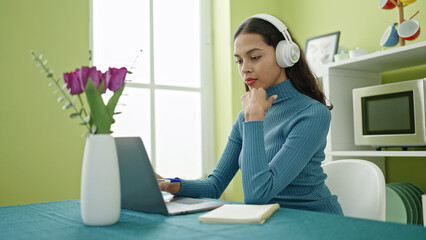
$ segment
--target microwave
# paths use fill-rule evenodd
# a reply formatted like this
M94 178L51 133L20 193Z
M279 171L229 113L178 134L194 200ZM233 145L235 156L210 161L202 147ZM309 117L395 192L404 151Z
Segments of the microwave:
M420 79L388 84L353 89L353 106L354 128L355 145L370 145L376 148L393 146L397 147L422 146L426 146L425 94L426 90L426 79Z

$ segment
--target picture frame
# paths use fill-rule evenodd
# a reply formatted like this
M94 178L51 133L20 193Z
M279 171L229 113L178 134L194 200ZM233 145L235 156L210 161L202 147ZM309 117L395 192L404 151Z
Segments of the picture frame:
M338 31L327 34L310 38L306 40L305 47L305 56L308 63L312 71L317 75L321 66L333 62L334 55L337 53L339 42L340 35L340 31Z

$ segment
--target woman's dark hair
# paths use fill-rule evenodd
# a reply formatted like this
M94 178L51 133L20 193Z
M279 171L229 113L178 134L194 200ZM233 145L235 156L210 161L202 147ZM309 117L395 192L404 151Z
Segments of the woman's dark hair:
M294 87L300 92L318 101L328 107L330 110L333 109L333 104L327 105L325 96L321 89L319 88L317 80L315 76L310 69L306 61L303 51L301 49L300 54L300 60L291 67L285 68L286 74L291 80ZM260 34L263 38L265 43L275 48L281 40L285 40L283 34L272 24L262 19L256 18L249 18L240 25L234 34L234 41L242 33L253 33ZM294 42L300 47L296 40L292 37L293 42ZM247 85L245 85L246 91L250 91ZM290 36L292 36L291 32L288 29Z

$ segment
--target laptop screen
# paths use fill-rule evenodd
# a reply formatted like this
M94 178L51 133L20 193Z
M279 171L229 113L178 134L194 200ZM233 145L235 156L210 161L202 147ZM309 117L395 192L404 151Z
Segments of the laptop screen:
M121 204L122 208L144 212L155 213L167 215L168 213L161 191L159 187L147 153L140 137L115 137L120 172L121 190Z

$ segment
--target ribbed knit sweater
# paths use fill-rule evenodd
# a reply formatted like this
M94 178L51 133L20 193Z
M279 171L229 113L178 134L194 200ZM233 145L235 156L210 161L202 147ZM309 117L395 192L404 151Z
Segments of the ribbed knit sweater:
M325 183L326 176L320 164L325 158L324 149L326 145L326 138L329 128L331 117L329 109L319 102L299 92L289 79L266 90L268 98L276 93L278 96L262 121L253 121L245 122L244 111L240 112L233 126L225 149L212 173L207 178L198 180L182 180L182 186L178 196L219 198L238 170L241 169L244 203L249 204L260 204L279 203L281 207L333 213L343 215L342 211L336 196L331 194Z

